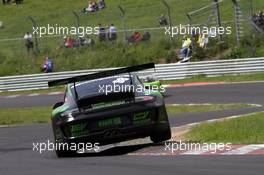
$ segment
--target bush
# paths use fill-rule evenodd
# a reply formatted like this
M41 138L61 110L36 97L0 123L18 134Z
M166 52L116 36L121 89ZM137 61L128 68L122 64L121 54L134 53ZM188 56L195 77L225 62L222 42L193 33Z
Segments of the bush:
M236 48L232 48L232 50L229 54L225 56L225 59L232 59L241 58L242 56L242 51L240 47L234 47Z
M206 51L206 50L200 47L196 46L193 50L193 54L192 59L194 61L200 61L205 60L207 56Z

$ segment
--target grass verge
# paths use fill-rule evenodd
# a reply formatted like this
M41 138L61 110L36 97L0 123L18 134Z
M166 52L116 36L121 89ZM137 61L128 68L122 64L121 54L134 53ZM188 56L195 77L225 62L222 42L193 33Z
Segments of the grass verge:
M49 122L52 108L49 106L45 106L47 107L43 107L21 108L0 109L0 125L5 125L24 124L45 123ZM167 106L167 109L169 113L173 113L190 112L203 112L217 110L229 109L240 108L248 107L251 105L243 104L228 104L226 105L199 105L191 106L185 105L171 106Z
M162 63L167 62L174 62L178 59L175 50L180 49L181 41L181 37L177 37L173 40L175 44L171 43L168 35L164 35L165 30L148 30L151 34L151 41L146 43L139 43L128 45L124 42L125 35L131 35L136 29L149 28L159 28L158 19L163 13L168 19L167 10L161 0L107 0L106 4L107 8L94 13L83 14L79 13L79 22L81 27L96 27L100 22L103 26L107 26L111 23L115 24L118 30L123 30L123 23L118 5L122 6L125 11L125 21L127 29L133 29L128 32L118 32L118 42L109 42L105 43L99 42L97 35L88 35L97 43L92 47L86 47L69 49L61 48L64 32L60 32L62 36L56 37L53 35L46 35L38 39L39 54L27 53L24 39L11 40L17 38L23 38L26 32L32 31L32 23L28 18L29 15L36 21L37 27L57 26L60 28L70 28L76 26L76 19L72 12L79 12L87 6L87 0L82 0L78 1L74 0L61 1L47 0L27 0L21 5L0 5L1 14L0 19L3 23L3 27L0 30L0 76L27 74L38 73L43 62L44 56L49 55L54 61L55 71L77 70L93 68L110 67L134 65L150 62ZM261 57L264 53L263 36L254 34L247 22L243 22L245 41L241 39L241 46L237 46L235 27L227 21L234 21L233 12L233 6L232 1L225 1L221 6L219 13L223 22L223 27L232 27L232 35L223 35L224 43L218 43L217 38L211 38L206 50L195 47L194 53L191 61L208 60L212 60L224 58L238 58ZM185 24L189 23L188 18L184 14L212 4L212 0L168 0L167 2L171 9L171 23L174 25ZM192 17L196 24L207 24L212 27L213 20L208 20L208 16L211 16L211 9L206 8ZM250 17L249 3L245 0L244 2L238 2L246 18ZM254 13L264 8L263 0L254 0ZM142 33L146 31L139 31Z
M186 139L197 142L212 143L221 143L244 144L257 144L264 143L264 112L260 112L262 113L253 114L249 116L241 118L233 119L227 121L211 123L205 123L197 126L191 129L185 136Z
M198 104L196 105L167 105L167 112L170 113L174 114L177 113L184 113L201 112L206 112L222 110L235 109L245 108L252 107L252 105L248 104Z
M48 106L45 107L41 107L23 108L16 108L4 109L0 109L0 125L5 125L24 124L45 123L46 123L50 121L50 118L52 107Z

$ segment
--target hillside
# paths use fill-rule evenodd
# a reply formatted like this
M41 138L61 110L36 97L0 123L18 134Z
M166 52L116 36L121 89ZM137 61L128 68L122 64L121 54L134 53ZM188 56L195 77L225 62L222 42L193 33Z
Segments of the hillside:
M150 30L152 37L150 43L142 43L135 45L128 45L123 43L123 33L118 36L118 43L99 43L96 35L93 37L96 43L94 47L86 47L70 49L57 49L62 41L62 36L58 37L44 38L39 39L39 45L40 51L39 55L27 54L23 37L26 32L31 30L32 26L30 20L26 17L31 16L36 20L38 26L46 26L47 24L65 26L76 26L76 19L71 11L79 12L88 5L86 0L65 0L61 1L47 0L25 0L24 4L18 6L14 5L0 5L0 19L4 24L4 28L0 30L0 76L19 74L38 73L45 55L48 55L54 59L56 71L84 69L99 67L118 66L137 64L151 61L158 62L164 59L169 62L175 60L175 49L179 49L178 45L181 39L178 39L174 44L170 44L169 38L164 35L164 30ZM166 14L166 10L161 0L106 0L107 8L101 11L90 14L80 14L80 26L97 26L99 22L104 25L115 24L117 28L122 30L122 22L118 5L121 5L126 11L126 25L128 29L151 28L159 28L158 19L161 14ZM174 25L184 24L188 24L188 19L185 14L209 4L213 0L168 0L172 11L172 20ZM233 20L233 13L231 0L225 0L220 7L222 21L228 21ZM206 12L194 18L196 23L205 23L211 12ZM263 0L255 0L254 5L255 9L264 9L264 5ZM245 10L248 14L248 2L244 0L243 5ZM234 35L225 39L235 42Z

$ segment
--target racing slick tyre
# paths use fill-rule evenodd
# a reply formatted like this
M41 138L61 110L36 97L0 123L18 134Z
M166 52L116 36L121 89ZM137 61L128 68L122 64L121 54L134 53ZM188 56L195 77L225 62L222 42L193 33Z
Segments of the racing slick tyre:
M171 131L170 126L168 123L165 128L164 125L161 127L157 127L160 129L158 129L154 132L155 133L151 135L150 138L153 143L159 143L170 139L171 137Z
M54 142L56 146L55 147L55 151L58 158L69 157L73 157L77 154L76 152L78 151L74 150L71 150L70 147L71 143L67 141L60 136L56 136L55 131L54 134Z
M68 149L65 150L61 147L63 146L59 146L57 150L56 148L56 154L58 158L69 157L74 157L76 155L76 151L75 151ZM56 143L59 144L68 144L71 145L69 143Z

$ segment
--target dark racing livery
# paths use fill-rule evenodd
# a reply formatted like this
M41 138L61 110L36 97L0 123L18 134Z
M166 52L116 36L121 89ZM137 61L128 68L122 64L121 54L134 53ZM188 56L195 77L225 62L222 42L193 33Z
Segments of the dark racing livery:
M63 143L63 144L80 143L99 143L100 146L139 138L150 137L154 143L162 142L171 138L171 132L164 101L162 94L157 90L146 89L135 72L147 69L154 68L154 64L148 64L106 71L88 75L84 75L61 80L50 81L48 86L67 85L65 92L64 101L55 104L53 108L52 117L52 125L56 144ZM74 155L77 151L56 149L57 156L62 157ZM119 85L118 91L108 88Z

